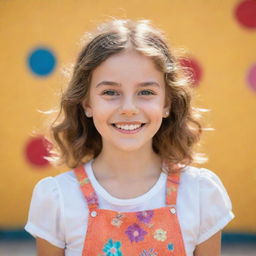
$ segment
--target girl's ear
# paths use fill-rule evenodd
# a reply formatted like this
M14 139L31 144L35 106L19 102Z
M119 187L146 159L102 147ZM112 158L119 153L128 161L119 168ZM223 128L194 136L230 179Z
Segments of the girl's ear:
M163 118L167 118L169 115L171 108L172 99L170 89L166 84L165 86L165 101L163 109Z
M163 109L163 117L166 118L169 116L170 111L170 107L167 107Z
M163 109L163 117L166 118L169 116L171 105L169 100L166 100L166 102Z
M88 101L86 100L85 99L82 103L82 106L84 110L85 114L88 118L92 117L92 110L90 106Z

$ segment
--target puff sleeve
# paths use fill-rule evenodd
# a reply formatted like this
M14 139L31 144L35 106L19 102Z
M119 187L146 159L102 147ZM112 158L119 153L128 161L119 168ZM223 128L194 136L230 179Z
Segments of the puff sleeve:
M63 209L61 199L60 191L58 185L53 177L46 177L38 182L34 188L30 205L28 217L28 220L25 226L25 230L29 233L34 237L39 237L44 239L56 246L61 248L65 248L65 241L63 229Z
M203 168L200 169L199 183L200 221L200 225L198 237L197 244L204 242L217 232L224 228L234 217L232 210L232 205L229 197L226 190L218 176L210 170Z

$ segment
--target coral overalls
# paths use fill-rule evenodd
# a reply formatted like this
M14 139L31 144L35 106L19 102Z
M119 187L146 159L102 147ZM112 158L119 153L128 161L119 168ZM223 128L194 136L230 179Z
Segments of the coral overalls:
M83 193L87 202L89 211L88 218L88 223L87 230L82 253L82 256L165 256L169 255L174 256L186 256L185 252L183 240L180 227L177 216L176 204L178 185L179 187L179 174L174 174L170 173L167 180L166 199L166 206L160 208L149 210L134 212L118 212L111 210L103 209L99 209L97 197L83 166L73 169L79 182Z

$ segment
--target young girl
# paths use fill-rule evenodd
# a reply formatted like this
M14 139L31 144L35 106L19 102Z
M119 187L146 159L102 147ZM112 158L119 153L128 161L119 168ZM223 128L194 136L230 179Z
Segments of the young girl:
M234 216L231 209L231 202L219 178L211 170L190 166L197 161L193 148L198 142L202 129L195 117L195 110L191 105L191 94L188 83L184 83L184 78L177 60L169 47L162 32L154 27L148 21L114 20L100 26L95 34L90 36L79 56L75 65L71 81L61 100L61 112L64 118L51 129L56 146L52 159L64 164L73 169L54 177L47 177L38 182L34 189L27 223L25 229L36 238L38 255L57 256L61 255L74 256L163 256L167 255L182 256L220 256L221 242L221 230Z

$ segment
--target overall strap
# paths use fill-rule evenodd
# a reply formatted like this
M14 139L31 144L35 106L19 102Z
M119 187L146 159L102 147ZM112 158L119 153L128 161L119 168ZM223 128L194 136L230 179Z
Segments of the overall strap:
M98 208L98 199L96 194L88 177L84 166L81 166L74 169L74 172L79 183L83 194L87 202L88 206L89 209L92 210Z
M166 206L176 207L177 195L180 178L180 172L176 173L169 173L167 178L166 191Z

